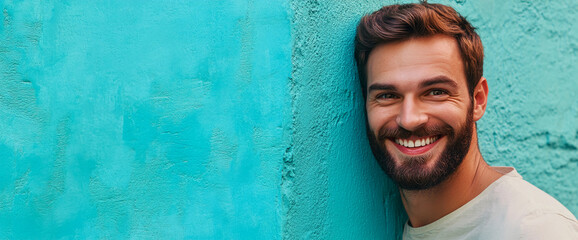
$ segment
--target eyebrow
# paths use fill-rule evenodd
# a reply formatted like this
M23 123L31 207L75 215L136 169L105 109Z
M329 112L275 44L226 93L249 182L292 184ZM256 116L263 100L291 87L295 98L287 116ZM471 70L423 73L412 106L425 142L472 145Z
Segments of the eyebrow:
M428 79L427 79L419 83L418 87L420 88L424 88L435 85L440 84L447 84L454 88L458 87L456 82L453 80L445 76L441 75ZM391 84L375 83L371 85L370 85L368 89L368 93L369 92L376 90L386 90L395 91L398 89L393 85Z
M423 88L438 84L447 84L452 86L450 87L456 88L458 87L456 82L453 80L447 77L442 75L443 76L437 76L423 81L419 84L419 88Z
M368 92L370 92L374 90L388 90L395 91L397 90L395 86L390 84L385 84L375 83L371 85L370 85L368 89Z

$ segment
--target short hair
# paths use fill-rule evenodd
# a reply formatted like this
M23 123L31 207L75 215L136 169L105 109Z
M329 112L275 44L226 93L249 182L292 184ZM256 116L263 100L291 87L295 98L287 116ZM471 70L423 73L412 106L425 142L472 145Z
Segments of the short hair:
M481 40L474 27L462 16L451 7L439 4L432 4L425 2L418 3L386 6L368 15L363 16L358 24L355 39L355 49L354 53L363 94L366 98L367 90L367 64L369 56L372 50L379 45L421 37L426 37L438 34L450 36L456 39L462 57L469 93L472 98L473 91L483 74L483 48Z

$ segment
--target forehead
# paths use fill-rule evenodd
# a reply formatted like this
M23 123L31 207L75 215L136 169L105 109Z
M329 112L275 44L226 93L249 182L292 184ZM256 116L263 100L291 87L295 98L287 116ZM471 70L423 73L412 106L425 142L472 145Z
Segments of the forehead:
M455 39L451 37L443 35L436 35L428 37L414 38L408 40L380 45L373 50L368 58L367 71L368 87L377 82L405 86L403 85L411 86L420 82L426 79L442 76L455 81L459 85L466 85L466 80L463 63L457 43Z

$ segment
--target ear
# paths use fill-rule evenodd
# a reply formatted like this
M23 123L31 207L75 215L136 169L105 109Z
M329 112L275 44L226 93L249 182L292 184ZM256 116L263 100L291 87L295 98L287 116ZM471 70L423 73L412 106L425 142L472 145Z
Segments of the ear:
M482 118L483 114L484 115L487 103L488 95L489 90L488 87L487 81L485 77L481 77L473 92L473 121L477 121Z

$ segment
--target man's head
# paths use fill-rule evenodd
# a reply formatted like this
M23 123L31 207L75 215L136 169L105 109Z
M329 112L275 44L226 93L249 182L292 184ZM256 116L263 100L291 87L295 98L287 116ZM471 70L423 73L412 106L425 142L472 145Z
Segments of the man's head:
M375 47L384 44L416 38L436 35L441 34L455 38L459 48L467 79L468 87L471 93L483 74L483 48L481 40L474 27L463 17L456 12L453 8L439 4L431 4L423 2L418 4L390 5L383 8L369 15L362 17L358 26L355 41L355 50L354 54L356 61L361 85L364 96L366 96L367 90L367 62L370 54Z
M401 188L413 190L427 189L441 183L453 174L471 150L474 127L474 122L481 118L485 110L488 89L486 80L482 76L482 47L478 36L470 25L452 9L446 6L423 3L421 4L397 5L385 7L375 13L364 17L359 25L356 40L356 57L366 102L368 135L374 155L384 170Z

